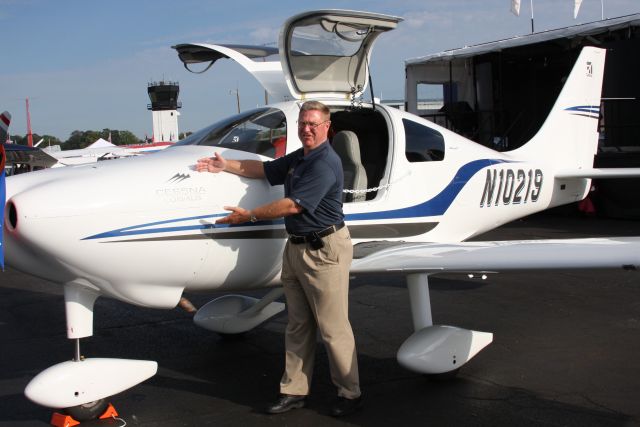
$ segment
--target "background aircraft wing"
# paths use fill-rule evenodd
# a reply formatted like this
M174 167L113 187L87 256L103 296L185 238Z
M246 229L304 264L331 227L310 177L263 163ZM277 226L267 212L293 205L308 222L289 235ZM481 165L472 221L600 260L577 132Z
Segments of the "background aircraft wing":
M375 242L361 243L355 246L355 253L350 273L406 273L469 272L492 272L514 270L608 268L640 269L640 237L611 237L609 238L594 238L543 240L469 242L449 243L419 243Z
M35 166L45 168L49 167L58 162L58 160L45 152L42 149L15 144L4 144L6 152L6 162L9 164L27 164L31 166Z

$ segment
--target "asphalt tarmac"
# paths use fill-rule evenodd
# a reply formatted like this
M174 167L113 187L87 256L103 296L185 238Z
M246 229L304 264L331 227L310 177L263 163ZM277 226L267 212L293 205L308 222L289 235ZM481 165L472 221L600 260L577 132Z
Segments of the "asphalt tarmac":
M412 331L407 289L401 275L353 278L350 296L350 312L358 347L364 410L339 420L328 415L335 392L329 378L326 354L319 345L313 386L307 407L280 415L263 415L263 407L276 397L283 364L285 315L281 315L236 339L228 339L195 326L185 311L143 309L101 297L96 303L94 336L82 341L82 354L88 357L118 357L159 361L158 375L111 399L122 420L86 421L82 426L185 426L627 426L640 424L640 271L594 270L496 274L484 280L458 275L436 276L430 280L434 322L494 333L494 342L460 370L457 377L446 380L425 377L405 370L396 363L395 352ZM46 367L73 358L73 343L66 339L64 310L60 287L9 269L0 275L0 427L48 426L52 411L30 402L22 393L29 380ZM481 237L496 240L622 235L640 235L640 221L609 220L551 215L541 215L511 223ZM187 295L198 307L218 295Z

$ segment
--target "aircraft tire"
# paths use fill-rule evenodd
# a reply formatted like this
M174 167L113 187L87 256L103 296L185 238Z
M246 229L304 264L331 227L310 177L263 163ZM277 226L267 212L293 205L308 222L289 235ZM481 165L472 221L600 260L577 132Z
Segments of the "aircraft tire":
M107 398L97 400L84 404L62 409L68 415L69 415L78 421L87 421L95 419L102 415L107 408L108 404Z
M229 333L222 333L218 332L217 334L219 335L222 340L230 342L241 340L245 339L246 333L247 332L235 333L233 334Z

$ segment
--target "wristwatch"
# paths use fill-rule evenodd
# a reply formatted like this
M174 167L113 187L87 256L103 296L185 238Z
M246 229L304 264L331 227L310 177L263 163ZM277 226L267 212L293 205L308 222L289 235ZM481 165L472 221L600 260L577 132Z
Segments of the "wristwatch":
M256 216L252 214L251 213L249 219L251 223L256 223L258 220Z

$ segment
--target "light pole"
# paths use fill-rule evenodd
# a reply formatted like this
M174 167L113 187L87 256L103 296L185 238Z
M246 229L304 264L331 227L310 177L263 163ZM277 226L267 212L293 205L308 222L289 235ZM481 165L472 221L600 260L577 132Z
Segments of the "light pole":
M230 90L229 93L231 95L235 93L236 97L237 107L237 111L239 115L240 111L240 104L239 89L237 88L234 90Z

